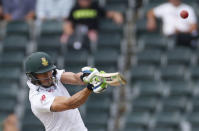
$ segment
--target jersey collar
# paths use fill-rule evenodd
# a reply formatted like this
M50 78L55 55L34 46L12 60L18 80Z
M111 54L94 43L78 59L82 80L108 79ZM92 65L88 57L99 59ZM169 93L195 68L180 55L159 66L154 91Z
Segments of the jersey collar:
M27 83L28 87L33 90L42 91L52 92L58 87L55 85L51 86L47 88L40 86L39 86L32 84L28 79Z

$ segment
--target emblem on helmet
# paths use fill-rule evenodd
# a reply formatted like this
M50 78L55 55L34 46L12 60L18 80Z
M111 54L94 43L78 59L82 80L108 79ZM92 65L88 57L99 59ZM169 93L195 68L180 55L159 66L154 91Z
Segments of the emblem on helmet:
M46 58L44 57L41 58L42 64L44 66L48 66L48 62Z

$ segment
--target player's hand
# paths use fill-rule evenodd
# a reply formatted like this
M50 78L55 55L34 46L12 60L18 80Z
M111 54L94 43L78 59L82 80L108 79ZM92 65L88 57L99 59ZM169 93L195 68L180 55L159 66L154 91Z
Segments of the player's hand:
M85 68L82 68L83 76L84 76L83 79L84 82L88 83L90 89L93 90L94 93L100 93L104 91L107 87L107 83L106 82L101 80L100 78L96 76L97 72L98 74L99 72L96 68L87 67L83 67ZM100 71L100 74L101 73L105 73L104 71Z
M83 82L88 83L90 83L93 77L98 73L100 72L95 68L87 67L83 67L82 70L82 74L83 72L82 78Z
M95 84L94 83L93 92L96 93L100 93L104 92L107 88L107 83L105 82L99 82Z
M93 92L96 93L101 93L107 89L108 84L104 81L102 81L99 77L95 76L91 79L90 84L94 85L93 86ZM100 73L106 73L104 71L100 71Z
M95 93L100 93L104 92L107 88L108 84L106 82L98 80L97 77L94 77L92 81L92 82L89 83L89 85L92 85L92 91Z
M94 84L90 84L90 82L87 86L88 89L93 91L95 93L101 93L106 90L104 89L107 89L107 83L105 82L98 82Z

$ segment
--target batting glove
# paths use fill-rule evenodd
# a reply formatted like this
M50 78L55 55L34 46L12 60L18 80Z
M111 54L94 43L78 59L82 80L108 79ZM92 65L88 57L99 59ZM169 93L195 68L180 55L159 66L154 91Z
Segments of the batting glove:
M90 84L94 85L93 86L93 92L96 93L101 93L107 89L108 84L104 81L103 81L97 76L95 76L91 79ZM100 71L100 73L106 73L104 71Z
M93 88L93 92L96 93L100 93L104 92L107 88L107 83L105 82L98 82L92 85L95 86Z
M90 83L93 77L98 73L100 72L95 68L87 67L83 67L82 70L83 75L81 77L82 81L86 83Z

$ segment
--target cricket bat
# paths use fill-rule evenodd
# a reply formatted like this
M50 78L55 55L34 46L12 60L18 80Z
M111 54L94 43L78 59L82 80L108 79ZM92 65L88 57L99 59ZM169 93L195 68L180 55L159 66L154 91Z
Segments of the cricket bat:
M119 86L126 85L127 82L126 81L124 77L118 72L114 73L100 73L96 74L97 77L103 81L105 81L108 85L113 86Z

